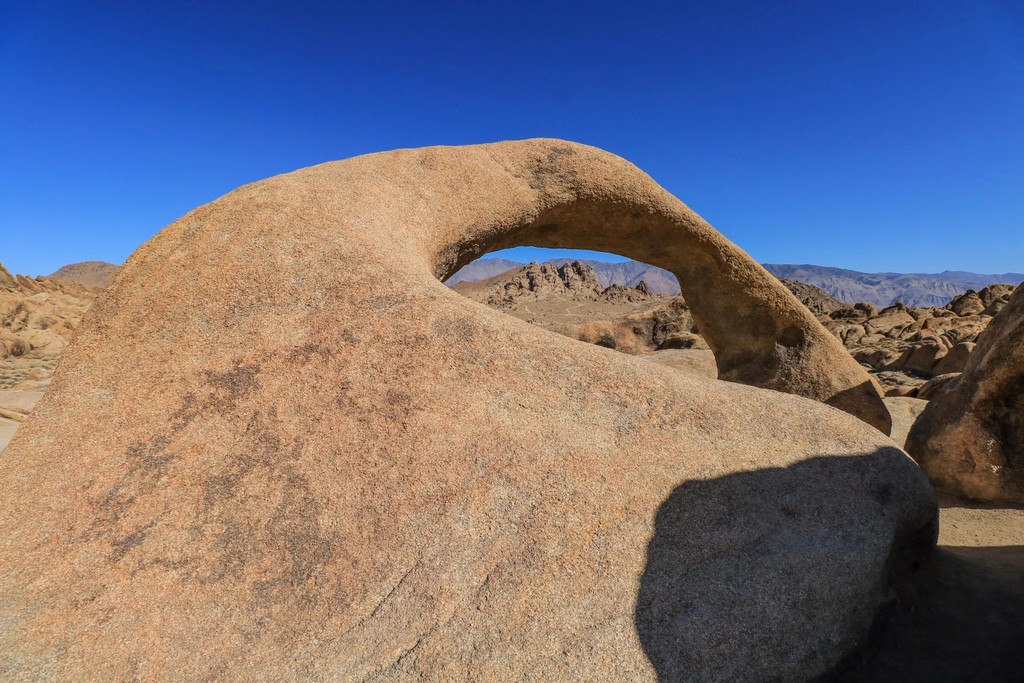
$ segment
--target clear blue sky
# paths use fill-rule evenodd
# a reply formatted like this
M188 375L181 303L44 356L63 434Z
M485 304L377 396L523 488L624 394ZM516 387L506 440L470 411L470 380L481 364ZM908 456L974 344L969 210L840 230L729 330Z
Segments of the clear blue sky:
M645 2L541 2L61 2L0 0L0 260L16 271L37 275L78 260L121 261L159 229L189 210L249 181L316 163L396 147L471 143L538 136L561 137L600 146L633 161L759 260L897 271L1024 271L1024 1Z

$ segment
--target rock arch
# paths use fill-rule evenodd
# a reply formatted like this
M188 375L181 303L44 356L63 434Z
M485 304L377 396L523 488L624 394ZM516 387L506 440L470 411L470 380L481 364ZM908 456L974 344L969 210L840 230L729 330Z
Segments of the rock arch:
M0 671L17 680L203 679L350 680L413 678L654 680L661 666L683 667L695 681L714 678L725 647L735 669L785 681L820 675L862 641L899 565L916 562L933 539L936 509L931 487L912 461L863 420L803 398L731 382L711 382L545 332L463 299L437 281L480 252L516 243L598 247L641 258L677 272L717 347L723 375L832 401L871 398L864 376L790 296L744 255L631 164L595 149L557 140L386 152L314 167L247 185L182 217L137 250L94 304L62 359L51 389L0 458L0 533L7 555L0 567ZM687 644L690 632L737 634L715 652ZM685 510L693 494L703 497L699 538ZM798 584L789 570L753 577L751 566L803 567ZM670 664L660 663L661 639L684 644ZM651 628L648 615L672 614L680 629ZM694 594L712 601L693 610L681 597ZM743 526L752 517L762 521L754 537Z
M474 212L471 219L439 224L427 240L436 275L442 280L487 251L518 245L596 249L620 254L667 269L676 275L699 326L715 355L721 379L802 395L850 412L888 434L892 423L879 394L862 367L774 277L672 195L627 161L595 148L558 140L534 140L460 149L463 177L452 167L426 175L434 193L446 192L450 183L465 191L458 193L459 211ZM431 168L450 152L427 149L403 153L417 156L420 164Z

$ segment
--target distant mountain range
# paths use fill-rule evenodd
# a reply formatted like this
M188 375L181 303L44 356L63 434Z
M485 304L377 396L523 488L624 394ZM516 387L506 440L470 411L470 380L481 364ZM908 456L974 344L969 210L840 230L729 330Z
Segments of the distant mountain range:
M845 303L867 302L885 307L899 301L911 306L943 306L955 296L969 289L979 290L988 285L1002 283L1017 285L1024 281L1024 273L982 274L960 271L945 271L935 274L910 273L867 273L837 268L808 265L764 264L765 268L774 275L817 286L828 294Z
M864 302L884 307L899 301L911 306L943 306L956 295L968 289L978 290L990 284L1007 283L1016 285L1024 281L1024 273L982 274L959 271L946 271L935 274L867 273L837 268L811 265L764 264L765 268L775 276L814 285L839 301L850 304ZM603 286L617 284L635 287L642 279L654 293L676 294L680 291L677 279L668 271L648 264L632 261L614 263L590 260L580 260L594 268ZM485 258L473 262L454 274L446 283L453 284L463 281L472 282L489 278L525 264L507 259ZM546 262L559 265L574 259L553 259Z

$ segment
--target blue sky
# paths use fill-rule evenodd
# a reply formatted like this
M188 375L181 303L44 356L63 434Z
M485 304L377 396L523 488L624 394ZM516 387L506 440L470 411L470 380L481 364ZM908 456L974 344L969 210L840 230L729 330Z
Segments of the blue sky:
M760 261L831 265L861 270L1002 272L1024 270L1024 3L977 0L918 2L847 1L670 3L534 2L56 2L0 2L0 260L17 272L44 274L67 262L96 259L120 262L168 222L246 182L325 161L391 148L552 136L598 145L634 162Z

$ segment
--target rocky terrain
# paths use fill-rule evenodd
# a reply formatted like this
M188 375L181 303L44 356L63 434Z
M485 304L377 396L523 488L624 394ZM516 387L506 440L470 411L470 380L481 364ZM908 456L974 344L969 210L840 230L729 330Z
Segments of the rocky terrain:
M49 366L55 363L97 293L96 289L72 281L42 276L32 278L21 275L13 276L0 263L0 361L7 361L0 379L0 388L7 388L24 379L23 370L31 371L37 366Z
M957 295L943 307L907 307L900 304L879 310L867 303L842 308L820 317L825 327L839 338L859 362L871 368L890 396L919 396L925 399L934 384L929 385L927 380L963 371L979 336L1007 302L1014 289L1013 285L1000 284L987 287L978 292L971 290Z
M42 397L61 354L97 293L94 288L69 280L59 279L55 276L30 278L22 275L14 276L0 263L0 451L4 448L18 427Z
M140 249L82 319L93 293L81 284L2 274L7 358L45 358L74 336L49 395L0 457L0 530L9 560L0 571L0 600L11 628L0 630L0 669L14 679L247 679L452 680L1016 680L1022 668L1024 516L1006 502L1019 494L1021 356L1024 292L994 285L965 293L941 307L846 305L807 283L776 279L630 163L600 150L556 139L400 151L317 166L247 185L173 223ZM656 253L689 283L689 299L659 293L642 278L610 283L583 261L531 264L483 280L440 285L468 255L491 244L559 242L564 237L645 259ZM867 371L925 377L952 368L954 352L963 372L937 375L928 401L901 394L883 399ZM942 489L963 494L964 466L997 475L999 485L966 492L988 505L941 498L898 444L906 444ZM946 448L986 429L986 449Z
M809 265L765 264L767 270L781 279L800 282L814 286L844 304L869 303L880 309L901 303L906 306L927 307L943 306L954 296L969 289L980 290L989 285L1000 283L1018 284L1024 281L1024 273L1009 273L988 275L959 271L949 271L935 274L867 273L837 268ZM583 260L581 262L594 268L601 283L605 286L616 284L635 287L642 280L655 293L672 295L680 293L678 281L671 273L661 268L635 261L613 263L604 261ZM486 279L524 264L506 259L482 258L471 263L453 275L448 284ZM547 262L556 265L563 264L566 259L555 259Z
M860 647L882 610L897 601L934 543L938 513L934 492L917 466L886 437L890 416L865 370L784 286L635 166L601 150L565 141L531 140L475 146L398 150L327 164L252 183L186 215L140 248L96 301L61 359L58 380L0 457L0 529L7 559L0 571L0 601L11 629L0 629L0 667L10 679L151 680L271 679L276 680L803 680L827 675ZM690 285L687 304L726 381L710 380L546 331L468 300L441 284L472 251L509 243L547 244L570 239L649 260L656 249ZM571 267L557 275L586 297L583 273ZM726 264L709 279L697 277L709 264Z
M542 327L585 341L635 354L682 348L706 349L683 297L654 294L642 280L637 288L603 284L595 267L582 260L556 266L549 263L522 266L479 282L461 282L451 287L465 296ZM1008 301L1014 285L1000 284L959 293L942 307L921 308L898 305L879 310L869 302L848 306L812 285L782 278L783 283L882 385L889 397L927 397L932 390L950 376L963 370L979 335Z

